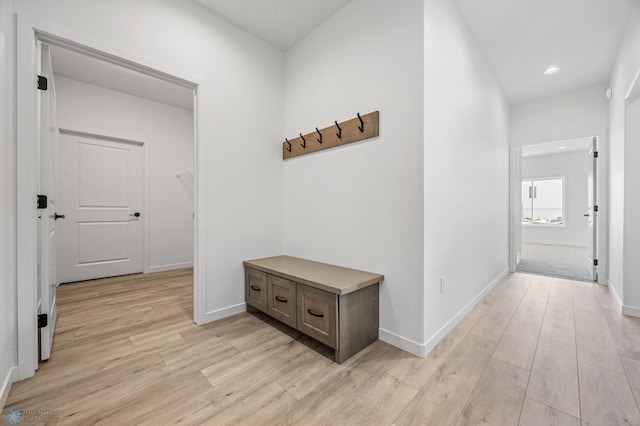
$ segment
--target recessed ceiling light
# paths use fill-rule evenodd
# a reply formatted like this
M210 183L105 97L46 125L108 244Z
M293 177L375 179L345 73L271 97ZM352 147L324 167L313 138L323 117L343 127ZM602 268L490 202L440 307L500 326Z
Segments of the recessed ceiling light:
M545 75L550 75L554 74L559 71L559 67L555 66L549 66L544 72Z
M564 146L560 146L559 149L562 149L560 150L565 149L568 147Z

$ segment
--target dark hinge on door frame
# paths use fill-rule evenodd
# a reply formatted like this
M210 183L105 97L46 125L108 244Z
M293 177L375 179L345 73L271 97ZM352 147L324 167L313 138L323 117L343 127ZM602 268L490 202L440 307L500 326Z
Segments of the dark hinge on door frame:
M48 324L48 316L45 312L45 314L38 314L37 320L38 326L38 328L43 328L47 326Z
M598 259L594 259L593 261L593 265L596 266L598 266Z
M38 75L37 80L37 88L40 90L46 91L48 88L48 80L46 77Z
M598 205L594 205L593 211L596 212L600 211L597 209L599 209Z
M593 156L594 158L598 158L599 156L599 155L598 151L594 151Z

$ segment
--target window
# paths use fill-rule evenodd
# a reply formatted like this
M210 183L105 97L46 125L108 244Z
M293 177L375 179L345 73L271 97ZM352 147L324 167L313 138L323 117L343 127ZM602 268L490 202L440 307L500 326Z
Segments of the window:
M522 224L531 225L539 225L564 226L564 177L557 178L547 178L525 179L522 182Z

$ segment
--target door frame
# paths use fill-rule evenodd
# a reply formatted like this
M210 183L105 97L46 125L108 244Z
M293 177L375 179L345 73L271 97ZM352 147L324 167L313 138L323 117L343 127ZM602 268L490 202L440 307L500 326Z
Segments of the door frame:
M607 228L608 208L608 193L607 189L608 171L607 166L608 158L608 129L604 129L602 134L594 131L592 135L584 136L568 137L563 139L590 138L594 136L597 140L598 160L598 173L596 179L598 211L597 224L598 276L597 283L607 286L608 272ZM521 223L520 212L522 171L521 164L522 146L510 144L510 169L509 176L510 184L509 221L509 253L508 264L510 272L516 272L516 260L518 241L521 237ZM545 143L554 141L538 142Z
M194 166L195 170L194 235L194 323L201 324L206 323L206 246L204 238L199 238L199 231L206 229L205 198L203 156L204 147L199 143L198 122L200 124L198 104L198 90L203 80L183 71L152 63L125 51L115 50L109 46L23 14L18 13L16 23L16 59L17 63L16 86L16 119L17 161L16 165L17 183L17 251L17 277L18 381L33 376L38 367L37 316L37 243L36 178L38 174L36 156L36 125L38 121L36 103L37 92L35 78L36 72L35 41L39 40L51 45L67 48L127 68L189 88L194 93Z

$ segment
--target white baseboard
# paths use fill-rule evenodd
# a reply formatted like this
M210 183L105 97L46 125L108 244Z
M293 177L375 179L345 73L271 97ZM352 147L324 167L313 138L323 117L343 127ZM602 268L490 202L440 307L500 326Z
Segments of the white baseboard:
M411 340L384 329L379 328L379 339L419 357L424 357L449 333L467 316L475 306L480 303L487 294L509 273L508 268L505 268L493 281L482 290L460 311L442 327L426 342L422 344Z
M632 306L624 305L616 290L614 286L609 279L606 284L613 295L620 310L622 314L631 316L636 317L640 317L640 307L636 307Z
M629 306L625 305L621 305L621 312L625 315L636 317L640 317L640 308L638 307Z
M396 347L419 357L426 357L425 345L411 340L384 329L380 328L379 331L379 340L380 340Z
M242 303L240 304L208 312L205 315L205 323L208 323L235 315L246 312L246 303Z
M0 414L4 411L5 404L8 398L9 392L10 392L12 383L16 380L17 374L17 367L11 367L8 371L6 376L3 381L0 388Z
M506 268L482 290L461 310L453 317L430 338L427 341L424 345L425 349L425 356L448 334L481 302L484 298L508 273L508 268Z
M150 266L148 269L147 273L151 273L168 271L172 270L188 268L192 268L193 266L193 262L187 262L183 263L180 263L164 265L154 266Z
M616 291L615 287L611 281L609 280L608 279L606 285L607 285L610 291L613 295L619 307L621 307L623 306L621 298L619 296Z

